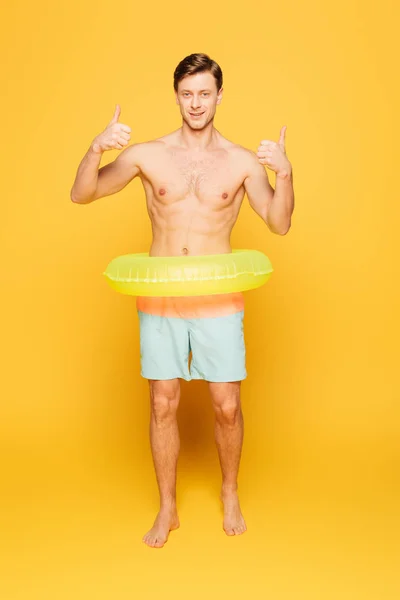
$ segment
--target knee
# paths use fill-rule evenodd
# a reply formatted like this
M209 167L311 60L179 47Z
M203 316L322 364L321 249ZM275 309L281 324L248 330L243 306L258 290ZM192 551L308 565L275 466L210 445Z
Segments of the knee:
M159 423L175 418L179 403L180 391L179 382L173 381L154 381L150 383L151 408L152 414L156 421Z
M237 398L226 398L222 402L214 403L214 408L217 421L221 424L233 426L237 423L238 419L242 416L240 400Z

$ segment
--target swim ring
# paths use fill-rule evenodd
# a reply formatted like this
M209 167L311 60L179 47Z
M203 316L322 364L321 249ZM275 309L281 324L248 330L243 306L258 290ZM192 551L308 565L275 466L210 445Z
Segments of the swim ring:
M265 254L256 250L233 250L228 254L209 254L198 256L149 256L148 252L136 254L125 254L112 260L103 273L111 287L122 294L128 294L132 296L196 296L228 293L249 290L259 287L268 281L273 270L270 260Z
M129 254L120 256L111 260L103 274L112 288L120 293L137 296L191 296L230 293L254 289L266 283L273 271L270 261L266 255L259 251L243 249L235 249L230 253L209 255L152 257L147 253Z

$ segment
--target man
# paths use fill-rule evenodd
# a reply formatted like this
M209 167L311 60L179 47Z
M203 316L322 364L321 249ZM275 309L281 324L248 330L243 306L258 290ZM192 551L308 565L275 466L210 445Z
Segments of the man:
M159 139L129 146L131 128L119 122L120 110L119 104L107 128L94 139L80 165L71 192L72 202L86 204L121 190L135 177L140 177L145 191L147 206L152 225L153 239L149 252L151 256L201 255L231 252L230 238L245 192L252 207L274 234L285 235L290 228L294 202L291 165L285 154L285 126L281 131L278 143L264 139L256 154L224 138L214 126L214 116L223 94L221 68L205 54L193 54L181 60L174 73L175 98L182 116L182 127ZM180 379L202 379L207 380L215 413L215 436L222 473L221 499L224 506L223 528L228 535L242 534L247 528L239 505L237 481L243 440L243 417L240 400L241 381L246 377L243 329L243 294L237 293L187 298L137 298L140 329L141 373L149 382L151 405L150 440L160 498L160 509L153 526L142 540L151 547L163 547L171 530L180 526L176 505L176 473L180 442L176 414L180 397ZM114 161L99 169L102 153L115 148L123 150ZM264 164L276 172L276 189L271 188ZM190 371L187 363L191 352Z

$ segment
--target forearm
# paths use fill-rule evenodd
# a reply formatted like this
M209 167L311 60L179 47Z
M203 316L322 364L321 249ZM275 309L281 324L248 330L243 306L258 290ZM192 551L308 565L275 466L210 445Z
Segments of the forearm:
M292 168L290 167L284 172L276 174L276 183L273 198L268 208L267 221L268 227L275 233L282 235L286 234L291 225L291 218L294 208L294 200L293 177Z
M97 187L98 175L99 167L101 160L102 153L98 153L94 152L91 145L81 162L78 168L74 183L71 190L70 196L72 201L77 203L84 204L91 202Z

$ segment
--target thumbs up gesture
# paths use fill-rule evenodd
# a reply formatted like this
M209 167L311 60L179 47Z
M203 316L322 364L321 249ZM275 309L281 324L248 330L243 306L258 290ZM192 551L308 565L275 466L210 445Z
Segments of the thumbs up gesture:
M277 176L281 176L286 175L291 172L291 164L286 155L285 146L286 125L281 128L279 140L280 141L276 142L269 140L262 140L258 149L257 155L261 164L266 165L272 170L276 172Z
M121 149L129 144L131 130L129 126L123 124L118 122L122 108L117 103L113 117L103 132L94 139L92 143L92 150L96 153L100 154L108 150L117 149Z

